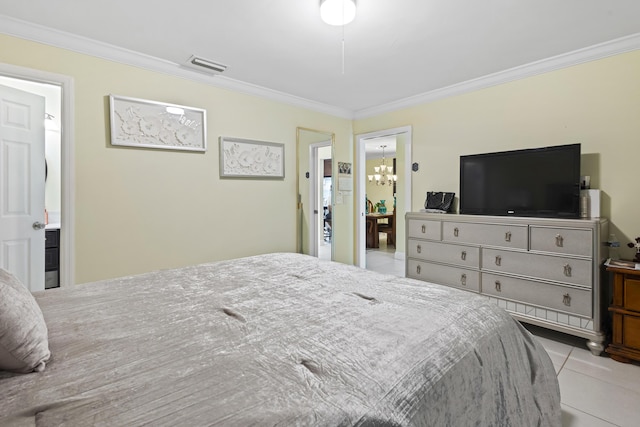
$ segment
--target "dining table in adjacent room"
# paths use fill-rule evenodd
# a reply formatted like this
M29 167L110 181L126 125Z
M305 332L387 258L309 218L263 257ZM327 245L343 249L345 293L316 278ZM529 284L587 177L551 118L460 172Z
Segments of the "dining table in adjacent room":
M386 219L390 225L393 218L393 213L367 213L366 216L366 248L379 248L379 233L378 224L379 220Z

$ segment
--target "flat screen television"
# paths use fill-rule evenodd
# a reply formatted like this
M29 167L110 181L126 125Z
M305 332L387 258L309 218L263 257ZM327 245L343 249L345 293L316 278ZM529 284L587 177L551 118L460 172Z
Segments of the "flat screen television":
M571 144L567 145L460 156L460 213L483 215L546 217L577 218L579 214L581 144Z

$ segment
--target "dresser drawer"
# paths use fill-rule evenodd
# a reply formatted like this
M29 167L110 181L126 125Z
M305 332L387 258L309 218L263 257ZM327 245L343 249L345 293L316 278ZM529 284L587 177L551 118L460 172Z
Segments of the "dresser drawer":
M593 251L592 242L592 231L585 229L575 229L548 227L530 226L530 250L585 256L590 258Z
M479 292L480 288L480 271L472 270L462 268L437 264L411 259L409 259L407 266L407 277L429 282L451 286L463 289L470 291Z
M626 346L636 350L640 350L640 316L634 316L628 315L623 317L623 324L622 328L623 334L623 344Z
M556 256L482 248L481 266L482 270L490 270L496 272L510 273L561 282L591 288L592 284L592 266L590 260L567 258Z
M45 271L57 270L59 266L59 248L45 248Z
M527 304L535 305L582 316L591 317L592 313L592 294L590 290L566 287L561 285L540 282L488 273L482 273L482 294Z
M480 264L480 251L479 247L475 247L426 241L413 239L409 239L407 247L409 257L424 260L451 264L473 268L479 268Z
M59 238L60 230L58 229L48 229L50 230L45 230L45 248L59 247L60 246L59 242Z
M443 222L442 231L442 240L449 242L469 243L520 249L527 249L528 226L524 225L479 224L459 222Z
M639 317L640 315L640 280L636 279L626 278L624 282L624 309L630 310L638 312Z
M409 238L413 237L414 238L436 240L441 240L441 221L429 220L424 220L408 219L408 236Z

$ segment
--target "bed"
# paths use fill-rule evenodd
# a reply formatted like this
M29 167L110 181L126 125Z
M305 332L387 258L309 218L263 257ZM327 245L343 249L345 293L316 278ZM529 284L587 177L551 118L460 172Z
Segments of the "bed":
M551 360L536 340L504 311L480 296L437 285L383 274L299 254L281 253L248 257L49 290L34 295L47 329L48 352L25 369L32 373L0 372L0 425L73 426L193 426L208 425L231 426L269 425L290 426L559 426L561 416L559 387Z

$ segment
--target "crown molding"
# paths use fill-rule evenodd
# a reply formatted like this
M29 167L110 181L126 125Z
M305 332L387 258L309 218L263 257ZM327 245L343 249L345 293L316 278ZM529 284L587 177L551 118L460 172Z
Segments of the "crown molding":
M631 35L559 55L473 79L449 86L402 99L392 102L354 112L354 119L362 119L407 108L466 93L541 74L627 52L640 49L640 33Z
M9 35L104 59L183 78L225 89L272 100L349 120L362 119L411 107L537 75L627 52L640 49L640 33L635 34L498 72L377 106L354 111L349 109L328 105L259 86L217 75L210 75L186 68L180 64L72 34L5 16L0 14L0 32Z
M13 18L0 14L0 32L5 34L99 58L187 79L221 88L264 98L346 119L353 119L353 110L333 106L313 101L256 85L251 84L232 79L219 75L212 75L189 69L180 64L80 36L24 21Z

